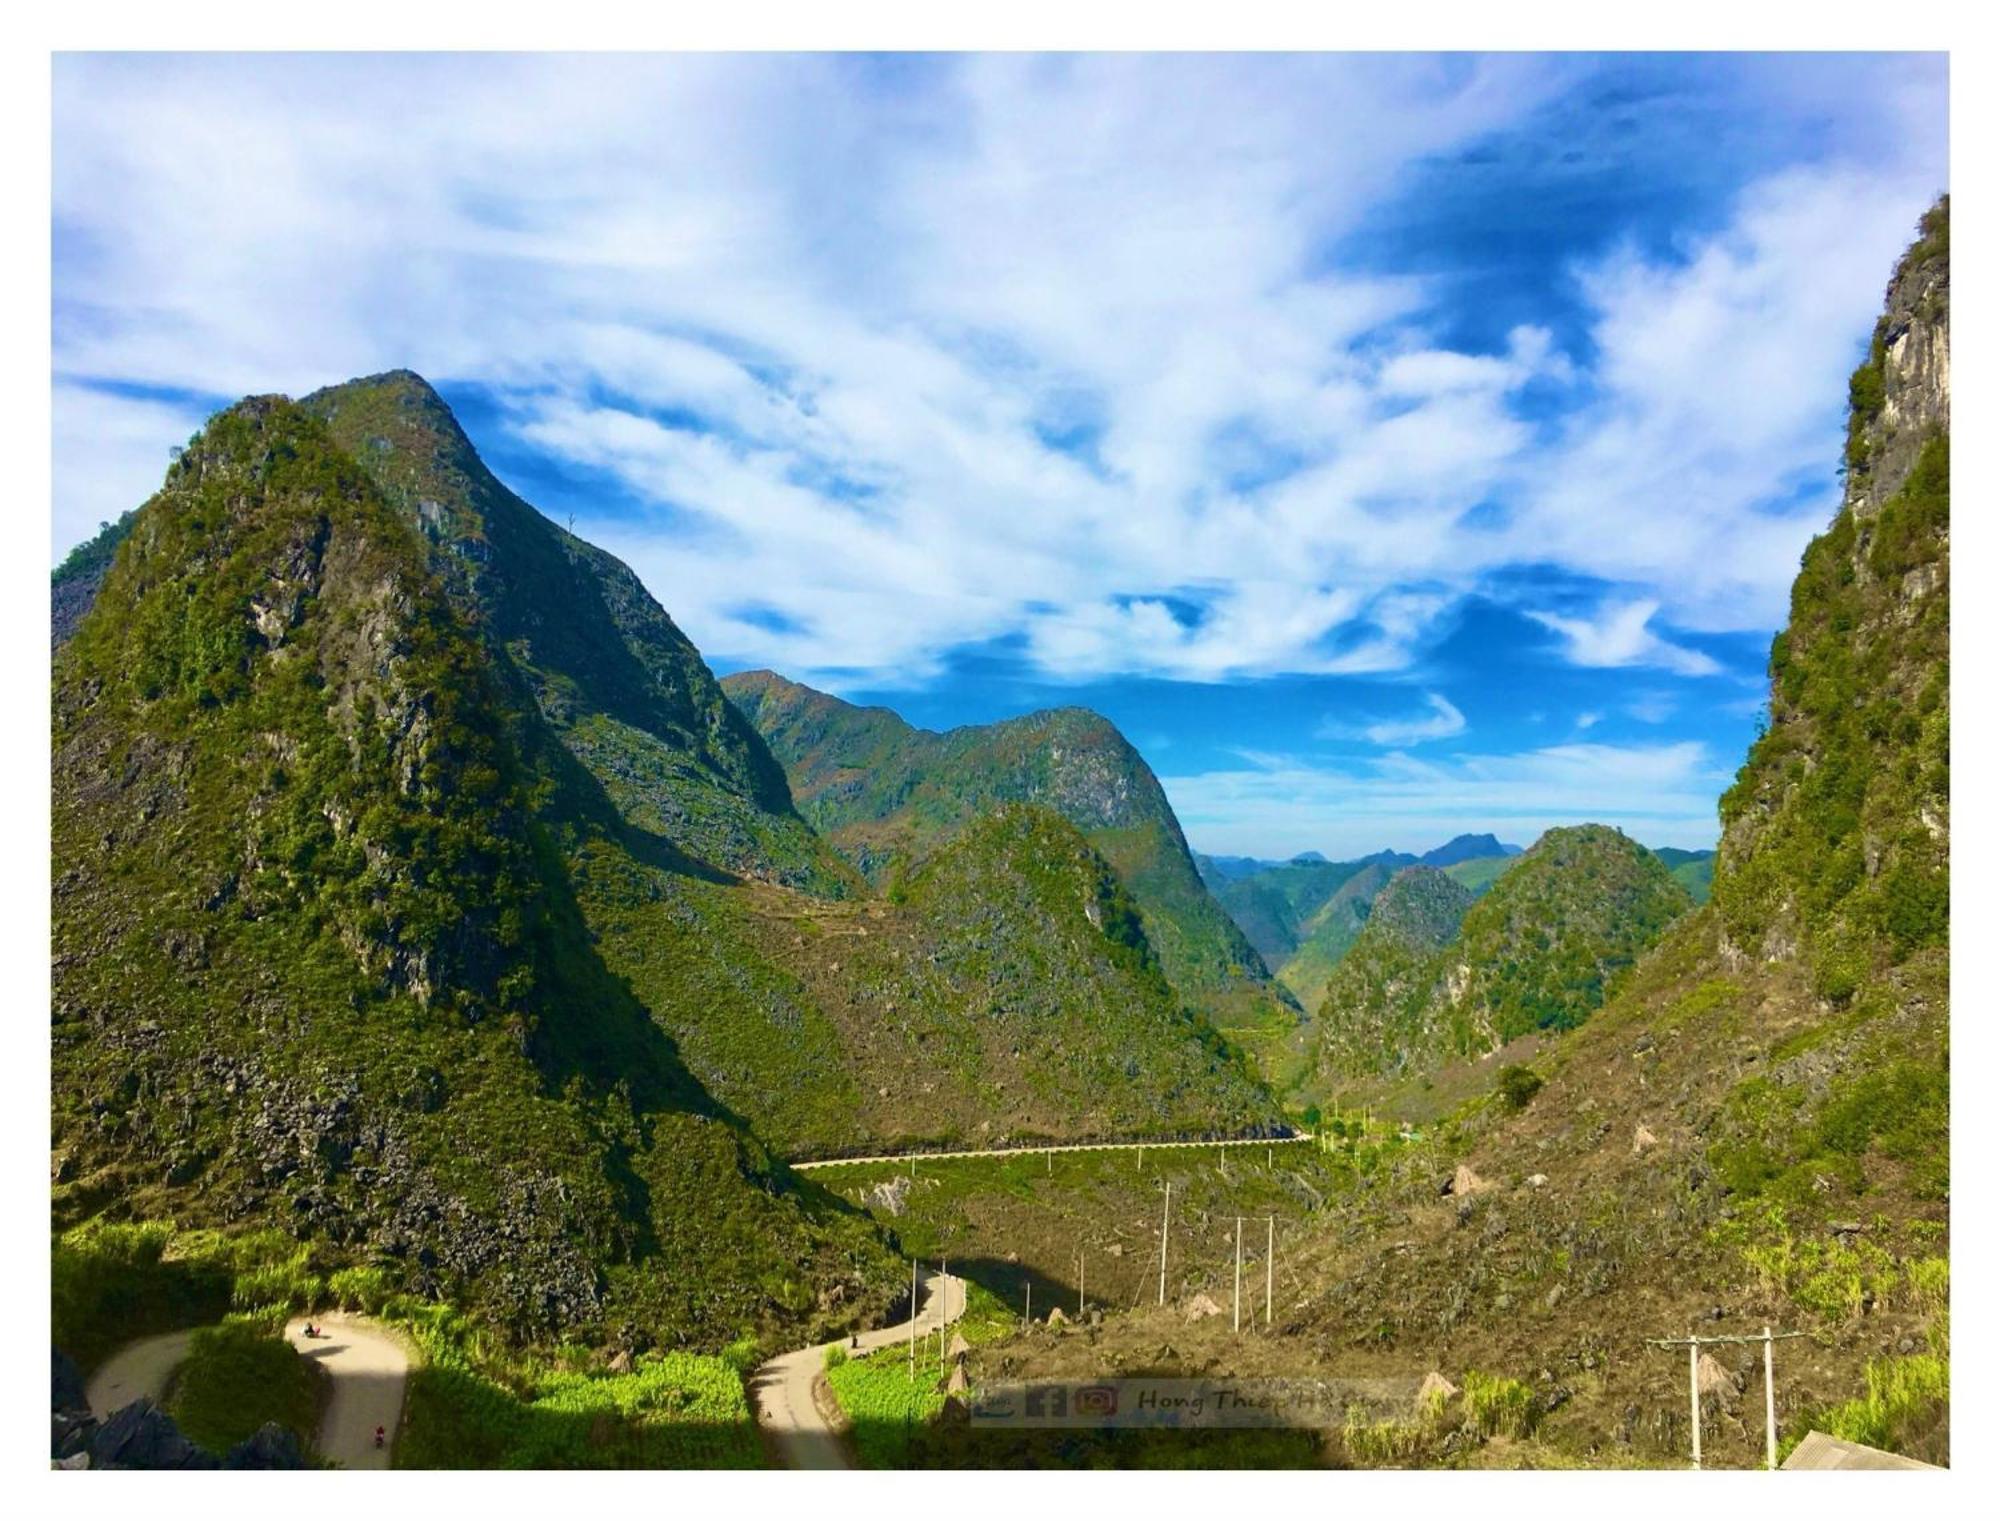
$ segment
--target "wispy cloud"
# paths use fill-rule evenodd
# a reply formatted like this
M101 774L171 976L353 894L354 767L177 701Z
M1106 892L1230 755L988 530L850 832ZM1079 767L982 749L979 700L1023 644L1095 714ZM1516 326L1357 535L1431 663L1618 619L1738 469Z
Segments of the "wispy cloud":
M1575 618L1529 609L1529 617L1562 636L1567 657L1575 664L1588 667L1655 666L1688 676L1714 675L1722 668L1712 657L1661 638L1648 627L1660 605L1656 599L1641 599L1623 603L1608 603L1599 609L1595 617Z
M1385 748L1401 748L1459 735L1467 730L1467 722L1462 712L1441 693L1424 693L1425 712L1398 718L1382 719L1357 725L1334 719L1323 721L1316 732L1317 738L1339 740L1360 739Z

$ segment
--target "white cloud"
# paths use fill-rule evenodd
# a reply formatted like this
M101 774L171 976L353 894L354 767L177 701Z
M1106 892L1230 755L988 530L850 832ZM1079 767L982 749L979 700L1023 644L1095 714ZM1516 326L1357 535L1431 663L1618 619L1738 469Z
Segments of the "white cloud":
M1582 662L1707 668L1645 623L1702 631L1771 627L1804 539L1829 513L1843 373L1898 245L1931 189L1929 163L1800 169L1750 187L1724 226L1666 256L1627 250L1576 273L1592 320L1592 362L1579 370L1541 327L1517 328L1501 353L1460 353L1434 337L1446 312L1429 284L1344 271L1326 259L1428 162L1516 123L1588 64L1534 58L968 57L909 67L832 57L64 57L55 72L57 548L158 483L129 466L185 437L189 420L71 383L100 378L213 393L303 389L397 365L489 387L516 436L568 465L609 472L642 507L579 513L578 529L628 560L706 652L832 684L921 682L951 646L1011 637L1060 678L1128 672L1207 681L1267 673L1405 671L1461 601L1519 564L1554 564L1650 605L1635 627L1536 610ZM1924 138L1933 114L1913 87L1894 96L1900 130ZM1529 385L1568 398L1555 420L1523 416ZM1496 528L1459 526L1489 502L1506 508Z
M1689 677L1717 674L1721 666L1704 653L1668 642L1652 632L1648 625L1660 606L1656 599L1640 599L1622 603L1606 602L1593 618L1572 618L1531 609L1528 616L1563 637L1567 658L1576 665L1595 668L1642 666L1661 667Z
M1717 837L1715 798L1727 775L1715 768L1703 744L1691 742L1624 746L1577 742L1511 754L1458 756L1442 762L1396 754L1342 766L1320 766L1295 757L1262 756L1254 768L1162 777L1162 782L1191 840L1202 850L1280 858L1311 845L1338 859L1386 847L1422 849L1460 833L1492 831L1523 844L1546 828L1586 822L1608 823L1651 845L1707 846Z
M138 506L160 487L173 447L185 442L206 420L202 409L166 401L132 398L58 382L52 393L53 450L61 464L55 473L53 532L56 558L128 509Z
M1355 725L1331 720L1319 726L1317 737L1324 739L1362 739L1385 748L1396 749L1455 736L1466 732L1467 723L1463 713L1442 694L1431 692L1424 695L1428 713Z

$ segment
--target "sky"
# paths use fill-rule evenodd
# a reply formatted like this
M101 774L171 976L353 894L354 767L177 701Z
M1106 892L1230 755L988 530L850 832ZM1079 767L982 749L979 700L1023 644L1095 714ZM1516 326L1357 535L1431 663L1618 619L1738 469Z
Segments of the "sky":
M1605 821L1650 844L1702 847L1761 713L1765 658L1803 548L1837 508L1846 375L1863 352L1890 266L1947 177L1946 66L1941 55L58 56L54 72L53 557L156 489L171 449L232 399L409 366L439 387L494 470L528 501L629 562L719 672L761 667L938 728L1077 703L1113 718L1157 771L1195 849L1270 857L1426 848L1465 830L1524 844L1555 824Z

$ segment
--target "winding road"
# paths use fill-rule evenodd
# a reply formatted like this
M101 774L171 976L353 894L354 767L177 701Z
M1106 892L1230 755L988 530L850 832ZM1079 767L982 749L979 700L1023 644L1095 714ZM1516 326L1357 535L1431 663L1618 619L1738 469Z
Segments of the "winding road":
M816 1392L828 1347L850 1343L835 1341L788 1352L760 1366L751 1377L750 1394L758 1425L785 1467L801 1469L845 1469L853 1466L846 1444L828 1421ZM917 1336L955 1322L965 1310L965 1280L955 1276L924 1273L921 1278L921 1303L913 1324ZM859 1334L854 1350L863 1353L908 1341L913 1322L907 1322Z
M303 1356L318 1362L328 1375L329 1385L314 1446L321 1456L348 1469L386 1469L400 1419L410 1359L401 1340L364 1317L331 1314L314 1320L323 1334L309 1341L304 1337L305 1319L294 1319L285 1332ZM146 1338L123 1347L106 1360L88 1380L86 1393L92 1411L102 1420L140 1396L159 1401L176 1369L187 1358L193 1329ZM379 1450L373 1443L376 1427L384 1428L388 1442Z

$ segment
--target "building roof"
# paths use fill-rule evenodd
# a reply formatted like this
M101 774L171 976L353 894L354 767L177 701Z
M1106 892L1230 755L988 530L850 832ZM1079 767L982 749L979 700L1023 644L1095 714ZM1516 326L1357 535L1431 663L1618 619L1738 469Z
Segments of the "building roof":
M1814 1429L1809 1433L1780 1467L1788 1471L1867 1470L1934 1470L1938 1466L1835 1437Z

